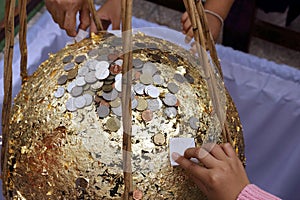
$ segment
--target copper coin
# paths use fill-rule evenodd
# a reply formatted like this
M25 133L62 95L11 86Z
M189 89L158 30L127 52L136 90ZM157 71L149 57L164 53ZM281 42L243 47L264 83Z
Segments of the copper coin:
M116 75L122 72L122 67L118 65L114 64L112 65L111 65L109 69L111 74Z
M69 71L67 76L68 80L72 80L73 79L77 76L78 72L78 70L77 69L73 69Z
M153 118L153 112L150 110L146 110L142 112L142 119L146 122L148 122L152 120Z
M143 195L142 191L138 190L134 190L136 191L133 191L133 199L136 200L141 200L143 196Z

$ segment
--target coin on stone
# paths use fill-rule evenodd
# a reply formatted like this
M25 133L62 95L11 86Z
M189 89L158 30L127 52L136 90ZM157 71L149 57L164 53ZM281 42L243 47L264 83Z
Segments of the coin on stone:
M187 72L184 76L184 77L187 81L188 83L193 84L194 82L194 78L188 73Z
M109 92L113 90L113 89L112 85L103 85L102 88L103 92Z
M98 56L99 50L100 49L93 49L88 52L88 56L93 57L94 57Z
M84 65L84 66L89 68L90 72L91 71L97 70L96 69L99 65L100 62L99 61L94 59L91 59L87 61Z
M150 110L146 110L142 112L142 119L146 122L148 122L152 120L153 118L153 112Z
M60 98L64 95L65 91L66 90L62 87L60 87L54 92L54 96L57 98Z
M150 62L146 62L143 66L142 72L144 73L142 74L150 74L152 76L158 71L155 63Z
M69 71L68 70L68 75L67 76L68 80L72 80L72 79L76 78L77 74L78 74L78 70L74 68L75 69L73 69Z
M159 133L159 134L154 135L153 140L154 144L158 146L163 146L161 145L165 144L166 140L164 134Z
M131 105L132 107L132 111L134 108L135 110L138 104L138 101L134 98L135 99L132 99Z
M155 85L162 86L164 83L164 79L160 76L162 75L157 74L153 76L153 82Z
M148 106L147 109L153 111L153 112L159 110L161 108L160 103L158 99L147 99Z
M122 80L119 80L115 81L115 82L114 86L117 91L120 92L122 91Z
M111 132L115 132L119 130L121 126L120 120L114 117L110 118L109 118L106 123L106 125L107 129L111 131Z
M63 75L59 77L57 81L57 84L60 85L64 85L67 81L68 78L67 75Z
M145 84L146 85L152 84L153 82L153 78L151 74L147 73L143 73L142 75L141 73L140 79L141 83Z
M83 92L83 87L75 86L71 91L71 95L74 97L76 97L80 96Z
M117 98L109 103L113 109L114 108L119 107L121 104L121 100L118 96Z
M73 55L67 55L69 56L65 56L62 61L63 61L64 64L71 62L73 59Z
M97 113L100 118L104 118L108 116L110 112L110 111L109 107L104 105L100 105L97 109Z
M80 55L75 58L75 62L78 64L80 64L86 60L86 56L84 55Z
M119 60L114 61L115 64L119 66L122 66L123 64L123 60L121 59L117 59Z
M110 72L107 68L100 68L96 70L95 75L98 80L103 80L107 78L109 76Z
M190 117L189 122L191 128L195 130L199 130L198 129L200 125L200 122L198 118L194 117Z
M74 100L74 101L76 108L80 109L85 107L86 103L86 98L85 100L84 96L78 96L80 97L76 97Z
M79 67L78 74L80 76L84 76L89 72L89 68L84 66L80 68Z
M84 87L82 86L86 85L86 82L84 77L77 77L75 80L76 85L79 86Z
M118 65L114 64L112 64L111 66L110 64L109 70L111 74L116 75L122 72L122 67Z
M82 96L85 98L86 102L85 106L90 106L92 104L93 100L93 96L90 94L87 93Z
M168 107L164 109L164 113L166 114L168 118L172 118L176 117L177 113L177 109L174 107Z
M68 99L66 103L66 107L68 111L73 112L77 110L76 106L75 105L75 98L72 97Z
M175 73L174 75L174 79L178 82L180 83L184 83L186 79L180 74L179 73Z
M72 90L76 85L75 81L73 81L69 83L67 87L68 94L69 92L70 94Z
M164 97L163 102L168 106L175 106L177 102L178 101L176 96L174 94L168 93L165 95L165 99Z
M110 64L108 63L110 62L104 60L99 62L98 63L98 64L96 68L96 70L101 69L109 69Z
M105 91L102 95L103 99L108 100L106 101L111 101L115 100L118 96L119 95L118 90L117 92L114 88L113 90L107 93Z
M138 83L134 85L133 88L136 94L140 95L144 95L144 90L146 86L145 85L141 83Z
M102 81L98 81L94 83L90 86L93 91L97 91L101 89L103 85L103 82Z
M159 89L156 87L152 85L149 85L145 87L145 93L151 97L151 98L155 98L159 97L160 93Z
M64 70L67 72L71 70L75 67L75 64L73 63L69 63L64 66Z
M176 94L179 90L179 89L178 85L172 82L168 83L168 86L167 87L170 92L174 94Z
M136 108L138 111L142 111L147 110L145 109L149 106L148 105L147 101L143 98L139 98L137 99L138 103L138 104Z
M92 84L96 82L97 80L96 76L95 75L95 71L92 71L88 72L85 76L85 81L90 84Z
M139 69L143 67L144 63L141 59L137 58L135 59L133 59L133 63L132 63L134 68L135 68Z
M121 105L117 107L112 107L111 109L114 114L120 117L122 117L122 106Z

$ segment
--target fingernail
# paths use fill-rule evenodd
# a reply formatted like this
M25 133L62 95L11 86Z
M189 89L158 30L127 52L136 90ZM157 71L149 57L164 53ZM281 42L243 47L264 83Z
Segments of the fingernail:
M180 157L182 156L176 152L173 152L172 155L172 159L175 161Z

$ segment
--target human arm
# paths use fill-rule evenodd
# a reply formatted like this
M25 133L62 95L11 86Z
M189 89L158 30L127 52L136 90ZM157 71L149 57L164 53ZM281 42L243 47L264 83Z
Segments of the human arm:
M224 20L225 20L227 16L234 1L235 0L225 0L219 1L221 0L207 0L204 5L204 9L212 12L217 14L218 15ZM215 41L217 40L221 31L222 26L222 22L217 17L210 13L206 12L206 15L209 28ZM185 12L182 16L181 20L183 33L187 35L187 41L189 42L193 36L193 34L192 25L187 12Z
M80 17L80 21L79 28L85 30L90 26L90 14L88 4L89 3L85 0L45 0L45 4L53 19L62 29L66 30L67 34L70 36L76 36L77 32L76 27L76 16L79 11Z
M121 17L121 0L107 0L101 7L101 8L97 10L97 18L98 16L101 20L108 21L110 22L108 23L112 23L112 29L115 30L120 29ZM91 27L91 32L97 32L95 24L92 20ZM104 26L104 29L107 29L108 27L109 26Z

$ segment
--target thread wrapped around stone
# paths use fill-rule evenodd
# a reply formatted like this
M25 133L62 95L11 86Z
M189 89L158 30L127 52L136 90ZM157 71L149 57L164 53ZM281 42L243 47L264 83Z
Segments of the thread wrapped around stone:
M7 180L3 180L8 197L15 199L118 199L122 197L123 187L121 101L120 88L122 78L121 73L122 69L121 38L108 35L93 35L92 37L66 47L59 52L50 56L25 83L15 100L10 125L8 160ZM220 130L220 125L216 122L201 69L197 65L196 59L187 51L167 41L139 33L134 36L132 106L133 117L132 122L132 164L134 188L143 192L143 199L206 199L183 171L177 167L171 167L169 159L169 139L175 137L194 138L197 146L213 137L208 133L212 130ZM242 130L238 114L231 98L226 90L227 123L235 149L241 160L245 160ZM222 136L218 135L211 140L223 141Z

